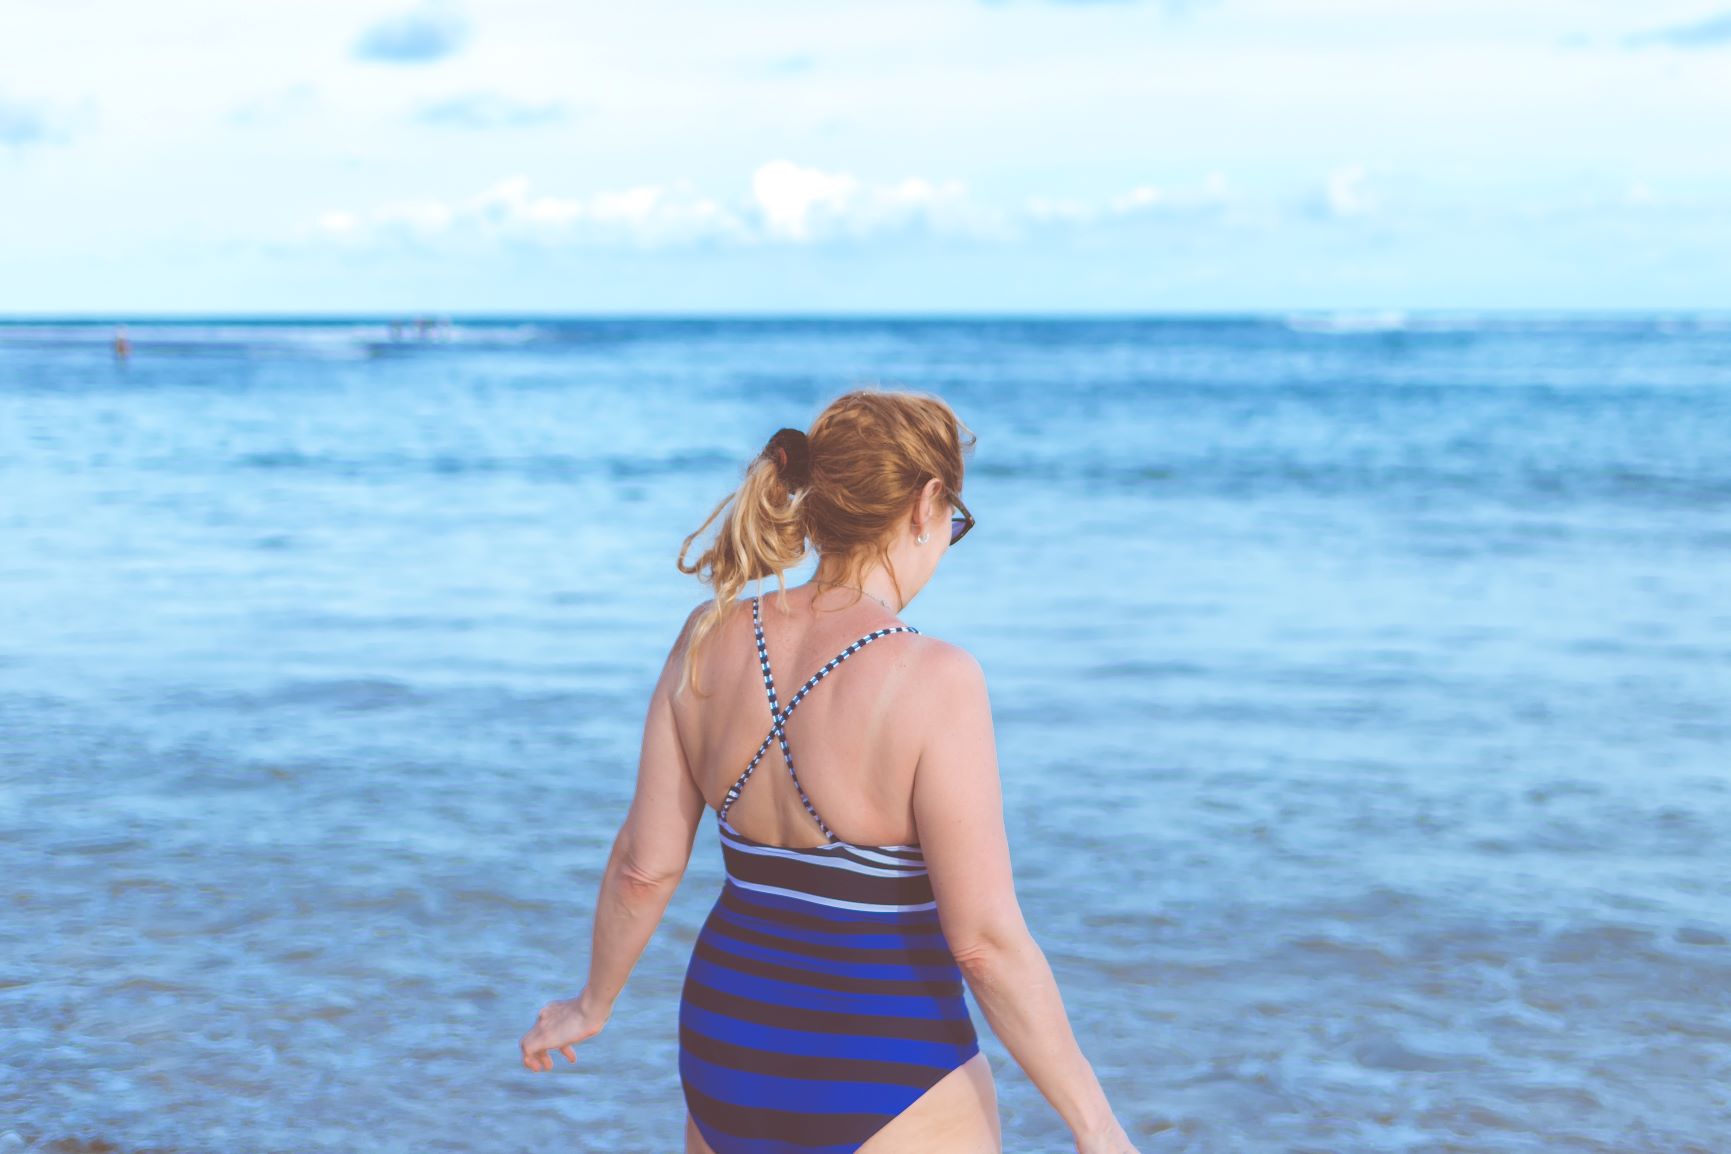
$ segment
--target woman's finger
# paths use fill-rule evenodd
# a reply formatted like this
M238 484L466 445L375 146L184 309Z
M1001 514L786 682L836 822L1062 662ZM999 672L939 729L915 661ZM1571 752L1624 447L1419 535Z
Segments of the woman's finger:
M576 1064L575 1042L569 1042L549 1044L562 1033L570 1036L565 1029L553 1029L549 1019L565 1008L562 1003L551 1003L539 1012L535 1025L520 1039L524 1064L529 1069L542 1072L552 1070L556 1064L553 1058L553 1052L562 1053L570 1063ZM585 1028L577 1041L584 1041L596 1031Z

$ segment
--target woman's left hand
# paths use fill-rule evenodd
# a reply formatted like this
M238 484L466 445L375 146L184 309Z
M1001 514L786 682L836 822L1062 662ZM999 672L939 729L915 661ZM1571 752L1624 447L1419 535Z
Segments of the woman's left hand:
M552 1052L557 1050L575 1064L574 1045L599 1034L611 1011L601 1011L589 1005L583 994L573 998L551 1002L542 1008L533 1027L523 1037L520 1042L523 1064L532 1071L547 1071L553 1068Z

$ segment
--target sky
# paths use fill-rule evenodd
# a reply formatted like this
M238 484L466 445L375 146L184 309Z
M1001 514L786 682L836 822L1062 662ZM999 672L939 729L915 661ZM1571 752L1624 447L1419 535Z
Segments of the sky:
M1445 309L1731 309L1731 0L1494 0L733 0L729 3L375 0L5 0L0 6L0 314L1105 313Z

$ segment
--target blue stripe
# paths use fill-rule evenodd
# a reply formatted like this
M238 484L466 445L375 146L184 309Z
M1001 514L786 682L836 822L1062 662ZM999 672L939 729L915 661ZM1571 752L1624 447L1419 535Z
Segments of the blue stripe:
M959 979L959 970L939 965L921 965L887 960L880 963L862 963L835 960L771 948L730 938L720 933L704 934L704 939L712 947L738 956L824 974L861 978L944 981Z
M681 1057L685 1078L702 1093L734 1105L811 1114L897 1114L922 1094L920 1088L886 1083L791 1078L752 1072L732 1070L706 1061L687 1051Z
M716 1040L775 1053L817 1057L851 1058L903 1062L952 1069L972 1054L977 1047L964 1048L947 1043L910 1039L816 1032L778 1027L738 1020L686 1002L681 1009L681 1022L697 1032Z
M834 991L802 986L739 972L717 965L702 957L693 956L688 972L690 979L715 990L775 1006L862 1015L934 1020L955 1020L966 1015L965 1007L957 1014L961 998L935 998L929 995L884 995Z
M790 926L784 922L736 912L725 906L717 906L716 912L720 919L739 926L783 938L820 945L874 949L948 949L948 942L941 932L921 932L873 934L830 932Z

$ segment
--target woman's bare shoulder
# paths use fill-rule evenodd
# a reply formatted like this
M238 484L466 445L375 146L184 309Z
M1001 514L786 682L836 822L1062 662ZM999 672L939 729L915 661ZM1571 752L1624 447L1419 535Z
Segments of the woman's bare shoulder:
M743 627L738 624L742 606L746 606L749 599L737 599L722 606L722 612L703 629L703 638L694 652L692 647L705 620L715 612L716 600L711 598L699 602L690 610L682 623L668 655L668 671L682 667L686 661L695 661L700 675L714 667L725 667L725 656L742 628L750 636L749 607L742 614L748 621ZM699 677L707 684L707 677Z
M746 618L750 618L749 597L741 597L725 603L711 628L711 632L720 632L728 627L743 614ZM717 604L715 598L707 598L695 604L688 613L681 627L679 636L682 641L691 635L700 621L714 612Z
M921 632L916 637L908 655L911 676L907 682L911 697L926 706L953 705L957 702L984 696L986 691L984 670L974 654L960 645Z

